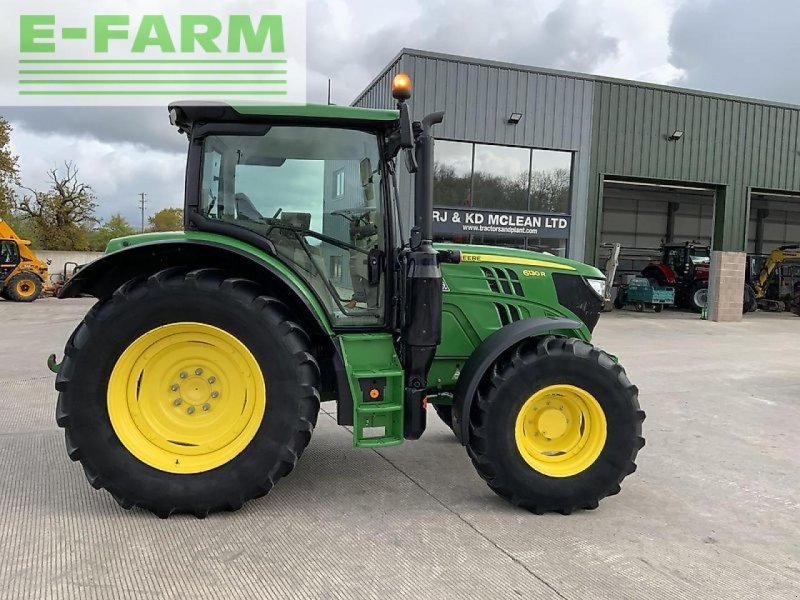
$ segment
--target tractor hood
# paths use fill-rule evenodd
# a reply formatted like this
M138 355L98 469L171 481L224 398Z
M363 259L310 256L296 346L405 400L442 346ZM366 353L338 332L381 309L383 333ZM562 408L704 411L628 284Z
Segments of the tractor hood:
M570 273L592 279L605 279L605 275L597 268L587 264L541 252L481 245L438 244L434 245L438 249L460 250L462 257L462 263L486 263L501 264L544 269L565 273Z

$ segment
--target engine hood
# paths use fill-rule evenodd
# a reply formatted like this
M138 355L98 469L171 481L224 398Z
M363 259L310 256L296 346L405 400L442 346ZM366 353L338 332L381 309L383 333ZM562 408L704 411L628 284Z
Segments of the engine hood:
M550 269L554 271L573 274L594 279L604 279L605 275L596 267L576 261L552 255L547 253L492 246L460 244L438 243L434 245L437 249L459 250L462 255L462 263L478 263L503 264L536 268Z

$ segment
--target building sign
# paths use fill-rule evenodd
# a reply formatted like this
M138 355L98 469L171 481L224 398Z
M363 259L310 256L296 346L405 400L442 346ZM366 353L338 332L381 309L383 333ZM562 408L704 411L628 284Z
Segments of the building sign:
M531 236L550 239L567 239L569 235L571 217L568 215L485 209L442 207L435 207L433 213L433 227L435 233L451 235L465 235L486 234L500 236Z

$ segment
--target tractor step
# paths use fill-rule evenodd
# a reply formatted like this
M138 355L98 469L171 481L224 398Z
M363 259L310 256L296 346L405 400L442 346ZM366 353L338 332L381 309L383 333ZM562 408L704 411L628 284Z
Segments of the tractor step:
M353 435L354 446L373 448L400 444L403 440L404 374L394 348L394 343L391 334L346 334L338 337L353 399L354 418Z

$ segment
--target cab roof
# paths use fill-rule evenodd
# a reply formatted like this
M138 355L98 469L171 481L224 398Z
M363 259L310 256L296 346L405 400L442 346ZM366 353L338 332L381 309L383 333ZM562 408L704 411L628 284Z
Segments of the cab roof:
M169 106L170 111L177 108L178 114L176 125L189 132L194 122L254 122L279 120L284 121L310 121L316 124L336 124L385 128L399 119L399 112L395 110L383 110L344 106L311 104L303 105L232 105L221 103L207 103L199 104L189 101L173 102Z

